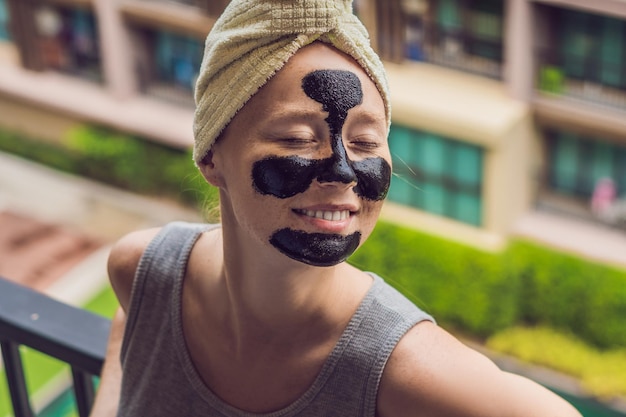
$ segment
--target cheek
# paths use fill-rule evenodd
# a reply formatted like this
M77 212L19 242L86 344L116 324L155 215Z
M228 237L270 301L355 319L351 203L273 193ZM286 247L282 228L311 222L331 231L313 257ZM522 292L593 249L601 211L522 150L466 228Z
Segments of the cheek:
M368 158L363 160L351 163L358 179L357 184L354 191L361 197L368 200L377 201L383 200L387 194L390 185L391 177L391 166L384 158Z
M288 198L305 191L309 188L316 175L315 161L297 157L288 157L284 158L272 157L255 162L252 169L252 181L254 189L261 194L274 196L281 199Z

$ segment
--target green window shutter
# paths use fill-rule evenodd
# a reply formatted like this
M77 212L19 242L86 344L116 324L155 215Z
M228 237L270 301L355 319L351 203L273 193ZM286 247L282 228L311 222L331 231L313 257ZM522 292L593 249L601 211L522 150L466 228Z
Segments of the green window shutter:
M454 162L450 169L452 177L459 183L471 186L478 186L482 181L482 153L479 147L466 144L459 143L455 148L453 160Z
M423 168L428 178L435 179L440 179L444 173L446 168L445 151L446 151L445 142L435 136L426 133L421 141L420 164Z
M424 194L422 202L422 206L426 211L437 214L442 215L446 214L446 197L447 193L443 186L439 184L430 182L431 183L424 184L423 189Z
M173 41L173 35L167 32L159 31L156 35L156 52L157 70L161 78L162 77L167 77L170 67L169 63L174 50Z
M474 3L472 8L470 11L470 30L475 34L487 39L494 39L498 40L502 38L503 1L499 0L488 0Z
M621 199L626 198L626 148L620 147L616 149L615 156L615 165L614 178L616 182Z
M453 199L452 210L451 216L461 221L477 226L481 224L481 199L482 169L482 150L478 147L469 144L459 143L455 143L452 161L449 174L456 184L458 189Z
M625 25L623 21L612 18L606 18L601 20L603 20L601 41L599 42L600 50L600 62L601 66L600 73L600 79L602 83L616 87L626 87L625 83L621 76L624 72L624 49L626 45L625 39L626 33L624 29Z
M437 22L445 29L449 30L460 29L462 26L462 22L460 10L458 0L441 0L438 2L437 17Z
M459 193L455 199L455 218L463 222L478 226L481 224L481 212L482 214L481 200L480 196L472 195L474 194Z
M482 174L482 148L440 137L430 133L413 130L394 125L391 130L389 142L394 165L394 173L388 198L398 203L416 207L435 214L451 217L466 223L479 226L481 222L482 210L481 194Z
M446 215L446 191L443 185L443 180L446 168L446 142L440 138L431 134L424 134L421 142L420 153L421 161L420 166L422 167L426 177L425 183L423 186L424 194L422 200L422 207L429 212L442 215Z
M576 78L583 78L585 75L585 62L592 46L592 38L587 34L588 18L587 14L569 10L563 10L562 15L563 28L562 35L562 51L564 67L567 74Z
M578 141L573 134L561 133L557 139L554 151L553 174L554 184L557 189L568 192L574 192L576 188L578 168Z
M10 35L8 30L9 20L9 16L8 9L6 4L6 0L0 0L0 40L10 40Z
M400 126L392 125L389 137L389 143L392 156L395 166L395 162L398 161L400 166L399 169L404 169L405 165L409 165L414 162L413 157L412 147L414 139L411 130Z
M409 205L414 205L414 196L415 190L412 179L404 175L400 174L394 174L392 178L390 187L388 195L389 200L396 202L400 204Z
M411 166L415 164L413 150L415 141L411 130L398 125L392 125L390 132L389 139L390 149L393 162L393 174L388 197L391 200L402 204L413 205L415 190L414 184L416 180L412 174L412 170Z
M614 161L613 156L615 149L609 144L601 142L594 142L591 155L591 167L590 172L591 178L586 182L591 185L591 189L587 190L591 194L593 187L599 179L606 177L613 177L614 168L613 163Z
M612 179L616 182L619 192L626 196L626 147L610 143L601 138L584 138L570 132L556 132L555 140L551 155L550 171L552 179L552 185L555 190L583 198L588 198L592 195L595 185L599 179L607 177Z

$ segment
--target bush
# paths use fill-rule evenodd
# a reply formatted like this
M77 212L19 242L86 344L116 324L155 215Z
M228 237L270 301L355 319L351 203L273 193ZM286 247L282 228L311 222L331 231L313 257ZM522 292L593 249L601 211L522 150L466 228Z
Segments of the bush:
M425 310L431 312L440 321L480 336L489 335L514 323L518 314L515 299L517 292L517 286L515 282L507 280L497 255L486 252L380 221L370 239L351 257L350 262L362 268L379 273L392 285L396 287Z
M518 322L532 325L545 324L570 332L600 347L609 347L626 346L626 272L548 249L528 242L517 241L512 243L502 257L510 279L519 281L520 287L518 299L520 314Z
M27 159L58 169L65 172L72 172L76 169L75 162L69 158L67 152L60 147L47 143L33 140L9 131L0 130L0 150Z
M81 126L68 132L62 146L49 144L10 133L0 131L0 149L64 171L96 180L139 193L175 199L183 203L200 207L214 204L217 198L217 192L214 187L208 185L193 163L190 150L179 150L127 135L100 128L88 126Z
M395 286L420 306L431 313L441 322L477 336L486 337L506 328L517 325L546 325L575 334L587 342L602 348L626 347L626 272L590 262L523 241L514 241L503 253L493 254L395 225L380 222L370 238L349 261L361 268L380 273L390 284Z

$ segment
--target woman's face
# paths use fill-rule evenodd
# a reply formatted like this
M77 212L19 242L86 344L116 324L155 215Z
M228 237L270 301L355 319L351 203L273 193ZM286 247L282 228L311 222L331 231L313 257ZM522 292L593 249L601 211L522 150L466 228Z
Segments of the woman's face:
M292 259L316 266L331 266L344 261L371 234L390 183L391 167L386 135L385 107L379 92L362 68L346 55L323 43L316 43L300 50L287 63L236 115L213 148L212 163L202 168L208 179L221 188L223 227L236 225L257 241L273 247Z

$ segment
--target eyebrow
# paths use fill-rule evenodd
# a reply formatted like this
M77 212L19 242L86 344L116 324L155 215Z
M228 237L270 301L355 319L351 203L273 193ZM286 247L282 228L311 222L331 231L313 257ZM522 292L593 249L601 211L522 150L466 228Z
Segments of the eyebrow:
M321 118L326 119L328 112L324 110L320 106L320 110L301 109L285 108L277 111L271 115L271 119L273 122L282 121L288 121L309 120L312 118ZM348 111L348 116L360 123L386 123L386 115L383 113L374 112L363 108L363 107L356 106Z
M287 107L276 111L271 114L271 121L288 121L307 120L312 118L316 118L320 117L325 118L328 112L324 111L320 106L320 110L302 109L295 109Z
M386 123L386 115L383 113L375 112L360 108L359 111L353 112L352 114L348 113L352 118L352 120L361 123L373 124L380 123Z

